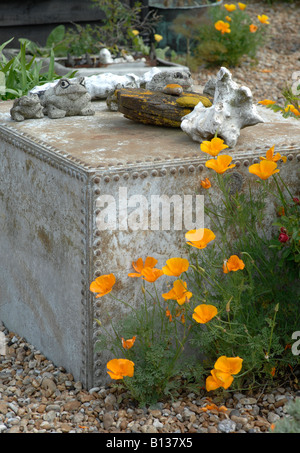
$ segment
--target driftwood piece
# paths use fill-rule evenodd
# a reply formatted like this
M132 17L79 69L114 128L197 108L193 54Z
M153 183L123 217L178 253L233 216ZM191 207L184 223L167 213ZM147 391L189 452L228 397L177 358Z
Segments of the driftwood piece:
M199 98L199 102L201 101L209 106L211 105L210 101L202 96L198 93L188 92L184 92L179 96L166 94L161 92L146 90L148 89L137 89L123 88L115 91L119 113L123 113L126 118L146 124L170 127L180 127L181 121L184 116L192 112L195 102L195 98ZM184 99L190 98L191 102L179 102Z

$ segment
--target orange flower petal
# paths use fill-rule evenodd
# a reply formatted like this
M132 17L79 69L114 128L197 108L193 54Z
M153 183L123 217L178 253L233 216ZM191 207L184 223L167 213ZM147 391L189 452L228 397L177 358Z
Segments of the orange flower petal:
M216 307L212 305L206 304L201 304L196 307L195 306L194 312L192 316L195 321L199 323L204 324L210 321L211 319L217 315L218 311Z
M163 267L162 270L165 275L171 276L175 276L177 277L181 275L182 273L187 271L189 267L189 262L187 259L181 258L171 258L166 261L166 266Z
M102 297L111 291L113 286L114 285L116 280L114 275L112 274L106 274L108 275L103 275L96 278L90 285L90 291L94 293L98 293L96 296L96 298Z
M144 268L141 273L143 277L141 278L149 282L155 282L159 277L163 275L163 271L161 270L160 269L147 267L148 268Z
M260 179L265 180L267 179L274 174L280 171L277 167L277 166L276 162L271 161L267 160L261 160L261 162L257 164L254 164L249 167L249 172L259 177Z
M232 160L232 157L228 155L221 155L216 158L218 159L212 159L208 160L205 164L207 168L210 168L216 171L217 173L222 174L229 169L235 167L235 164L230 164Z
M243 261L236 255L232 255L227 261L226 259L223 265L223 272L226 273L233 271L241 270L244 269L245 265Z
M210 242L216 238L215 234L209 229L204 228L200 228L200 229L191 230L185 234L185 237L188 242L186 243L188 244L195 247L200 249L205 248L208 244Z
M179 305L181 305L187 301L192 297L192 293L188 291L187 290L187 283L180 280L176 280L173 284L173 288L167 293L162 294L162 297L166 300L175 300L177 301Z
M112 379L123 379L124 376L132 377L134 373L134 363L131 361L127 359L112 359L107 363L108 373Z
M238 374L242 368L242 364L243 360L239 357L230 357L222 356L217 359L217 360L214 366L215 369L221 372L232 374Z

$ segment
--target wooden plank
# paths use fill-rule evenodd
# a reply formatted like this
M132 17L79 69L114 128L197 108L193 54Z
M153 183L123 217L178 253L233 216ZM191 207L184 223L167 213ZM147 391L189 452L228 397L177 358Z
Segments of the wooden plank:
M3 27L23 25L54 24L77 22L99 21L104 19L105 15L100 9L93 7L91 2L79 0L40 0L36 1L16 0L2 0L0 3L0 26Z

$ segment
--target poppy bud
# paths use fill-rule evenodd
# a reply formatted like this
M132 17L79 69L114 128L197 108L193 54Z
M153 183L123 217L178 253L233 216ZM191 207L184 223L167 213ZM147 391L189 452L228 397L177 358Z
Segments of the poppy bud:
M281 243L286 243L289 239L288 235L286 233L282 233L278 236L280 237L278 238Z
M286 228L285 227L281 227L280 230L280 232L286 234L287 232Z
M293 199L294 203L299 205L300 203L300 202L299 198L295 197Z

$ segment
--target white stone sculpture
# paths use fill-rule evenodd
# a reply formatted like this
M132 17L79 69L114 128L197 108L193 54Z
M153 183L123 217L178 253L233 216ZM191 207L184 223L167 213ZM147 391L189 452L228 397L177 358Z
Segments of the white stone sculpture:
M183 117L181 124L181 129L191 137L195 141L200 142L212 139L217 132L218 137L222 138L229 147L234 147L239 137L241 129L259 123L264 122L260 115L257 113L256 108L253 104L253 99L251 91L248 87L237 85L232 79L231 73L224 67L221 68L216 77L213 105L208 108L204 107L201 103L197 104L193 111L189 114Z
M99 62L102 64L112 64L114 61L112 57L111 52L106 48L102 48L99 53Z
M90 76L85 78L86 87L92 98L93 99L107 99L108 95L114 92L117 87L122 87L135 88L140 86L139 81L139 77L134 74L121 75L117 75L112 73L104 73Z

